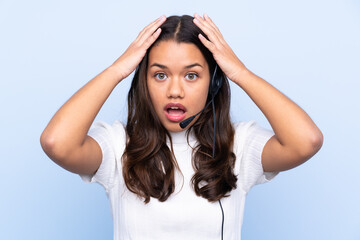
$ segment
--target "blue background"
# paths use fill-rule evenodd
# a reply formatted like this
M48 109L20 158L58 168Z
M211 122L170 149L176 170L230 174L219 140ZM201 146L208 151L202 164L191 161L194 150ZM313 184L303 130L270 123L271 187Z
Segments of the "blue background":
M249 194L246 203L242 235L244 240L261 239L348 239L360 239L360 183L358 175L360 167L358 142L360 116L359 112L360 26L360 2L355 0L289 1L284 0L232 1L225 0L219 1L104 1L85 0L71 1L18 1L0 0L0 96L1 122L0 155L1 163L0 186L0 239L112 239L113 229L109 202L103 188L97 184L84 184L78 175L66 171L50 160L42 150L39 141L41 133L58 108L80 88L116 60L146 25L161 15L208 14L218 26L229 45L249 69L266 80L304 109L323 132L324 142L322 149L311 159L297 168L280 173L272 182L255 186ZM232 83L232 120L237 121L257 120L264 128L271 128L266 118L246 94L237 86ZM117 86L95 119L111 123L117 119L126 120L126 98L132 74Z

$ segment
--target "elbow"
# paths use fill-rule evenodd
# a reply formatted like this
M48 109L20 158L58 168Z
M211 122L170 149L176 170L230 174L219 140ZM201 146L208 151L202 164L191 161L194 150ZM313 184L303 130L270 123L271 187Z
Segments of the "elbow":
M324 138L322 133L316 126L316 130L315 130L311 133L308 142L309 140L310 146L310 152L312 152L314 156L321 148L323 144L323 138Z
M305 146L300 153L301 158L307 160L314 156L321 148L323 144L323 138L324 138L322 133L319 129L318 131L314 133L311 135L303 146Z
M43 131L40 137L40 143L43 150L47 155L52 151L54 144L54 138L50 136L45 132L47 131Z
M322 133L319 129L318 133L313 136L312 141L313 151L314 149L315 153L319 151L321 148L323 144L323 138L324 138Z
M62 144L60 144L54 135L49 134L45 131L41 134L40 139L40 143L43 150L50 159L57 163L62 162L65 157L63 153L64 153L64 150L60 148Z

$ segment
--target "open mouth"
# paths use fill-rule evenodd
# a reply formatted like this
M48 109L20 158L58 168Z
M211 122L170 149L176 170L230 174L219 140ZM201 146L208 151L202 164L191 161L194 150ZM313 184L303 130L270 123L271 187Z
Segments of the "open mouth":
M177 107L171 107L167 109L168 114L175 116L179 116L185 113L185 111L184 110Z
M176 122L180 121L184 119L186 115L186 108L182 105L178 103L170 103L165 106L164 111L166 116L170 121L174 121Z

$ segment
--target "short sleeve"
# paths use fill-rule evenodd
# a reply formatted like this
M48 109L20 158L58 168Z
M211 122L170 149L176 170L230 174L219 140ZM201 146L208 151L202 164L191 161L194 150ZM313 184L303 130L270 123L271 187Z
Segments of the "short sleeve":
M268 140L274 135L273 131L261 127L258 123L254 121L248 122L242 122L235 125L235 139L234 144L237 144L237 158L240 157L239 166L239 170L240 176L238 176L241 182L242 187L245 192L249 192L251 188L255 185L265 183L270 181L280 172L264 172L261 160L261 157L263 149Z
M126 139L126 135L124 126L121 122L115 121L112 126L102 120L93 124L89 130L88 135L94 139L99 145L101 149L102 153L102 161L96 173L91 175L83 174L78 174L85 183L91 183L96 182L100 184L108 191L114 184L119 174L118 169L121 169L121 158L125 148Z

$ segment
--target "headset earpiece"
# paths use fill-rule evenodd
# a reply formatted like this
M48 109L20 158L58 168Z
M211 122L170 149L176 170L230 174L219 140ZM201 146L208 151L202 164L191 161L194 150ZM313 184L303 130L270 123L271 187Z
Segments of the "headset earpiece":
M212 97L216 95L221 87L222 85L223 79L222 72L220 68L219 69L217 63L215 66L214 73L213 73L210 85L209 93Z

